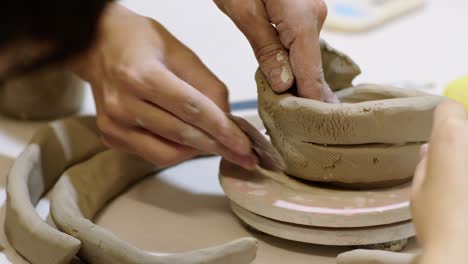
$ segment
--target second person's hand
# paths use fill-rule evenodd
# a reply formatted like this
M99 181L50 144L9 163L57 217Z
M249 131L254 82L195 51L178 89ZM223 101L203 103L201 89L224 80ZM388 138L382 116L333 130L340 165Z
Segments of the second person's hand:
M412 192L412 214L418 237L423 249L421 264L456 263L468 263L468 254L464 251L468 234L468 228L466 223L468 219L468 165L467 161L468 153L468 113L461 104L447 99L436 109L430 144L421 149L422 159L416 170Z
M229 112L227 89L193 52L174 37L161 25L155 21L137 14L117 4L109 4L101 20L97 34L97 39L91 49L70 63L72 69L91 84L96 105L98 125L103 134L103 140L109 146L139 155L157 165L168 166L190 158L200 153L216 153L246 168L253 169L256 165L256 159L252 152L249 140L239 128L225 116L225 112Z
M327 14L327 8L323 0L213 0L224 13L228 15L247 38L251 45L262 70L275 92L283 92L289 89L296 80L299 97L307 98L329 102L338 102L325 81L322 66L319 35Z

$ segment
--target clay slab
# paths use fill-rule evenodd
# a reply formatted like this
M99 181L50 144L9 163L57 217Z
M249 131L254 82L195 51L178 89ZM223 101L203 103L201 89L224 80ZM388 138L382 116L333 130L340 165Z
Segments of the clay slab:
M290 240L315 244L339 246L353 246L374 244L383 243L409 238L415 235L414 228L410 220L404 222L388 225L371 227L357 228L320 228L286 223L260 216L242 208L234 203L230 203L234 212L240 219L253 228L274 236Z
M221 163L219 176L222 188L229 199L247 210L259 215L280 221L308 226L341 228L348 227L362 227L383 225L406 221L411 218L409 206L410 192L410 184L401 185L391 188L362 191L333 188L309 183L305 184L295 180L285 174L258 169L254 171L247 171L223 159Z

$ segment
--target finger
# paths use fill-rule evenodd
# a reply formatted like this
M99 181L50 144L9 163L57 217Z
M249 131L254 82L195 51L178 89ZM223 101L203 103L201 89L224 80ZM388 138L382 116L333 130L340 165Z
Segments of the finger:
M222 10L228 15L247 38L252 47L261 69L265 75L274 91L279 92L283 92L290 88L294 82L294 77L289 60L289 55L286 49L280 40L277 32L272 25L262 0L240 0L238 1L215 1Z
M267 1L267 9L270 17L274 18L272 22L276 24L282 44L289 50L290 60L292 70L295 76L298 88L298 95L302 97L319 100L324 99L324 94L323 89L329 89L325 84L325 80L322 68L322 64L320 48L319 34L327 13L327 8L323 1L318 0L314 1L277 1Z
M322 87L323 89L323 98L324 102L338 104L336 103L340 103L340 101L336 95L333 92L329 86L328 83L325 82Z
M120 139L118 139L109 135L102 135L101 138L102 143L107 147L110 148L124 152L131 154L138 155L134 150L129 148L128 144L124 141Z
M426 173L427 161L427 157L424 157L419 163L416 168L413 180L412 189L413 196L419 193L420 193L421 188L425 179Z
M229 112L228 94L225 85L218 79L214 73L210 71L197 55L169 32L160 24L153 20L153 26L167 41L171 43L166 49L166 53L168 54L165 59L165 65L177 76L195 88L208 97L214 102L225 112Z
M104 134L105 142L110 145L130 153L136 153L148 161L162 167L170 166L193 157L198 154L197 150L168 141L147 132L141 129L137 129L119 125L111 119L106 116L101 116L98 120L98 125Z
M442 103L441 102L435 111L434 118L434 129L443 128L444 123L449 120L458 121L456 120L467 121L468 119L468 113L462 104L453 100L449 99L445 99Z
M466 162L466 151L468 148L468 137L466 133L468 129L468 113L462 104L451 100L446 100L437 107L435 112L433 129L431 137L430 146L428 153L428 169L432 175L437 175L438 177L431 179L431 183L436 184L445 184L459 182L456 184L468 184L465 180L464 173L468 170L468 166ZM450 177L439 177L442 175L450 175Z
M139 97L159 106L179 118L183 121L199 128L218 141L242 156L251 154L250 143L248 139L240 129L226 117L225 113L212 101L187 83L179 78L162 65L154 65L143 70L143 74L140 74L141 80L136 80L132 87Z
M206 153L221 155L241 166L247 169L252 169L256 167L257 161L253 155L241 156L231 151L227 148L214 140L201 130L179 119L173 115L155 105L138 99L134 97L128 96L123 104L120 104L120 108L125 105L127 109L122 116L114 115L120 111L110 111L110 115L118 121L123 121L129 126L138 126L145 129L158 136L181 145L188 146Z
M420 153L419 151L420 157L422 159L426 157L428 153L429 145L428 143L424 144L420 147Z
M116 122L130 126L141 127L161 137L179 144L189 146L203 151L209 153L214 153L216 149L216 142L199 129L184 122L160 107L130 95L124 97L120 101L106 105L107 113Z

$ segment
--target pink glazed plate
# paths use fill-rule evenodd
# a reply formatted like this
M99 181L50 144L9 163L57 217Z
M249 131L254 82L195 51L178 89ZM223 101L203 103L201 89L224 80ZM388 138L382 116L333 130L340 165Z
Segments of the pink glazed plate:
M220 167L220 183L225 193L231 201L243 208L260 216L287 223L318 227L346 228L365 227L393 224L410 220L410 183L385 189L363 190L350 190L312 183L305 183L294 179L281 172L271 172L259 168L254 171L249 171L222 159Z

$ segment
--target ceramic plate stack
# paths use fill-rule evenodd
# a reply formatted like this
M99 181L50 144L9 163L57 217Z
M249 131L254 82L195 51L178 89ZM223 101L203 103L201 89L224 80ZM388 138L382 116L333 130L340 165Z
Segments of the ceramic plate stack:
M247 171L223 159L220 166L220 182L225 193L230 200L234 213L246 224L258 230L268 234L290 240L323 245L354 246L378 244L396 241L412 237L416 234L412 226L409 206L410 192L410 183L385 189L359 190L342 189L320 184L304 182L294 179L281 173L276 173L260 169L253 171Z

